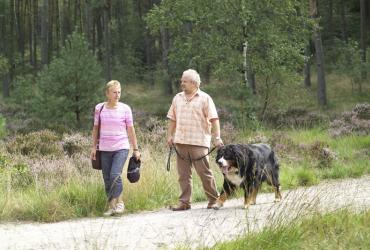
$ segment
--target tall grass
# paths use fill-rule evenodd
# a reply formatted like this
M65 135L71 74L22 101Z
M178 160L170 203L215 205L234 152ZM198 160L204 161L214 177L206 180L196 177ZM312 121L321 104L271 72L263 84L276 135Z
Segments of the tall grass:
M323 215L318 213L311 217L274 228L266 228L261 232L249 234L232 241L220 244L208 249L222 250L231 249L272 249L323 249L367 249L370 244L370 228L368 224L370 220L370 210L356 214L352 212L347 210L342 210L337 212Z

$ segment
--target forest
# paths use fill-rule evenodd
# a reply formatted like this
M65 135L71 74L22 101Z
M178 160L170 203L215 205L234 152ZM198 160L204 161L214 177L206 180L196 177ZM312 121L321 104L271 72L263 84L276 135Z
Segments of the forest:
M240 100L253 100L241 105L243 110L254 115L261 121L266 120L274 104L272 100L284 86L288 88L300 85L303 92L310 88L315 97L318 108L324 108L331 104L327 91L327 76L331 73L349 78L355 94L361 94L368 81L369 64L367 58L370 4L367 0L306 0L286 0L282 1L264 0L216 0L164 1L152 0L1 0L0 5L0 76L2 80L2 95L5 103L12 104L10 109L24 115L20 120L31 119L33 126L27 126L30 130L46 127L55 128L57 123L72 128L89 128L91 116L91 107L102 98L102 88L109 79L116 79L127 85L142 84L147 89L154 89L169 97L178 90L178 80L182 71L188 68L194 68L199 71L204 85L210 88L218 82L226 84L226 88L234 91L233 96ZM153 115L162 115L165 109L146 110ZM9 113L4 106L3 114ZM315 86L310 82L314 76Z

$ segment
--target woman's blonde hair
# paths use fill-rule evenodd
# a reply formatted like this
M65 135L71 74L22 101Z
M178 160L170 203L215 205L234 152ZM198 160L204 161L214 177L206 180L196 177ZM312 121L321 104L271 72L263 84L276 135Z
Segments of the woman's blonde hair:
M109 81L106 85L105 90L106 94L108 92L110 87L114 86L118 86L121 87L121 85L119 81L115 80L113 80Z

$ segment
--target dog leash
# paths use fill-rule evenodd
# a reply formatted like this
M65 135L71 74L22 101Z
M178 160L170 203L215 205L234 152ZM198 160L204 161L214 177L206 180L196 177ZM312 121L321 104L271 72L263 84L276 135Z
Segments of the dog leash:
M170 159L173 152L173 150L174 150L179 158L186 161L189 160L191 162L197 161L202 159L204 158L213 152L217 147L215 146L206 154L200 157L195 159L191 159L190 155L188 159L184 157L179 153L174 145L170 147L170 149L167 160L167 171L170 171Z

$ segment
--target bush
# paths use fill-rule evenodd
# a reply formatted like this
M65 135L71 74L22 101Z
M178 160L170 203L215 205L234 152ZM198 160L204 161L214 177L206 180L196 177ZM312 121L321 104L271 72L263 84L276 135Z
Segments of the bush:
M336 137L340 136L353 134L356 135L366 135L370 134L370 106L367 102L362 104L357 104L352 111L348 112L343 112L341 116L330 123L329 133L332 137Z
M21 134L16 136L5 144L8 152L12 154L20 153L21 155L28 156L32 158L39 158L45 156L56 157L64 155L63 149L61 145L59 137L55 133L48 130L44 130L35 132L23 135Z
M284 110L279 110L273 113L267 113L265 117L266 122L271 125L275 127L306 127L310 128L320 124L328 122L328 116L324 115L317 112L311 112L303 108L297 107Z
M80 153L88 152L89 147L92 143L87 138L82 135L78 133L70 135L68 134L64 134L62 143L63 145L63 149L67 154L67 155L71 157L72 155Z

